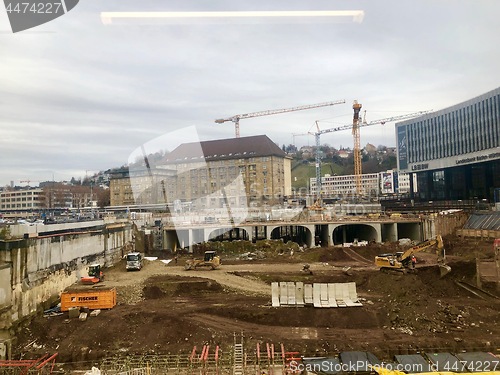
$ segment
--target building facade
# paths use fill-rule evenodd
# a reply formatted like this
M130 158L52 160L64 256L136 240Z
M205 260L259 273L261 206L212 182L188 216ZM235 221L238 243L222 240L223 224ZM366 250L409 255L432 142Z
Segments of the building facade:
M322 195L325 197L336 197L340 198L347 197L352 197L356 191L356 182L355 175L336 175L332 176L327 173L321 180ZM379 185L380 177L379 173L361 174L361 190L365 193L362 195L376 197L379 193ZM316 178L310 178L310 189L312 195L316 195Z
M42 189L37 188L35 189L13 190L0 192L0 211L7 214L14 213L21 215L40 210L45 208L46 204L45 199L45 195Z
M278 201L291 194L291 158L265 135L182 144L166 155L164 160L157 162L155 168L147 168L141 165L112 173L110 183L110 196L111 206L125 206L166 203L172 209L177 203L188 204L195 209L204 209L230 207L246 207L252 202L258 203Z
M266 135L253 136L182 144L166 156L165 167L176 170L176 177L169 189L176 192L176 198L183 202L191 202L194 207L200 209L229 207L246 207L253 202L257 205L267 202L272 203L280 201L286 196L291 194L291 158Z
M415 196L425 200L438 200L493 199L495 188L500 188L500 87L485 94L448 108L396 124L398 169L402 172L417 174L418 188L411 189Z
M154 168L150 169L140 166L132 166L129 168L122 168L111 173L110 180L110 206L128 206L158 204L167 204L174 201L177 196L175 171L161 168Z

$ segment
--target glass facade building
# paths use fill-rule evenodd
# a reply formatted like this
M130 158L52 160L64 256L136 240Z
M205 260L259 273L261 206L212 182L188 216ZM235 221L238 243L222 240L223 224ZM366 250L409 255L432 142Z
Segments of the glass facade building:
M500 187L500 87L485 94L448 108L396 124L398 168L401 172L417 173L418 193L414 195L423 199L493 199L494 189Z

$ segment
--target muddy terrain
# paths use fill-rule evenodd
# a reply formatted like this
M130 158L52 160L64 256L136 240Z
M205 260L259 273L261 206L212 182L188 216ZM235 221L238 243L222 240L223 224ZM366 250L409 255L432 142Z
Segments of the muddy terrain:
M500 299L487 295L477 296L458 283L477 283L475 258L492 259L492 241L476 241L446 237L445 242L451 273L441 279L433 252L418 253L416 274L389 274L381 272L373 265L374 255L398 250L397 244L372 244L366 247L313 249L292 252L274 251L271 246L254 259L238 259L238 254L221 254L222 266L217 270L184 270L183 264L188 256L181 256L177 262L146 261L143 270L136 272L126 272L124 262L105 270L105 286L116 286L118 294L118 306L84 322L68 318L68 314L48 317L39 316L19 331L14 349L15 357L59 352L58 362L88 364L98 363L106 357L135 354L189 354L194 346L219 345L223 351L230 352L235 335L243 333L246 347L255 348L255 342L283 344L287 350L297 351L304 355L332 355L344 350L368 350L384 359L398 353L411 353L417 350L437 351L482 350L494 351L500 347ZM271 307L271 285L272 281L335 282L355 282L363 306L349 308ZM493 294L498 293L494 283L483 283L482 287ZM312 275L301 271L304 262L310 264Z

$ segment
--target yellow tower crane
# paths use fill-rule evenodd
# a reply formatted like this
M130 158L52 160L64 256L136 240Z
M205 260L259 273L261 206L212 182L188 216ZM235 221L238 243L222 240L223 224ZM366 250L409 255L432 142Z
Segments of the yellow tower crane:
M362 160L361 162L360 132L359 131L359 116L362 105L355 100L353 104L354 115L353 118L352 133L354 140L354 170L356 191L359 195L361 191Z
M352 124L345 125L333 128L321 130L319 128L318 121L316 121L317 132L314 133L310 132L310 134L315 136L316 142L316 190L317 198L320 199L322 191L321 190L322 185L321 180L321 158L319 153L320 137L322 134L350 129L351 129L355 137L354 152L355 172L356 194L361 195L362 193L362 186L361 181L362 173L361 162L359 128L367 126L382 124L383 125L387 123L404 120L420 116L432 111L423 111L402 115L367 122L364 120L359 122L359 113L362 106L356 102L353 106L355 111L354 119ZM358 165L356 168L356 155L358 155ZM356 103L359 107L355 108ZM353 130L356 126L356 132Z

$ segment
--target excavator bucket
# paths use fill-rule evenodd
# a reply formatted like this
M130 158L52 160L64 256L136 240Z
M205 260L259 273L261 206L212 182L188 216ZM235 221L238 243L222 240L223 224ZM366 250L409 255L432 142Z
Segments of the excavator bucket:
M442 265L439 265L440 272L440 276L441 278L445 276L446 275L451 272L451 267L447 265L443 264L440 264Z

